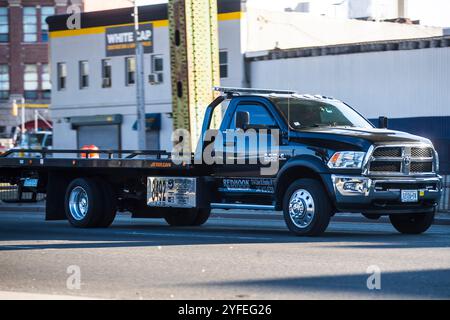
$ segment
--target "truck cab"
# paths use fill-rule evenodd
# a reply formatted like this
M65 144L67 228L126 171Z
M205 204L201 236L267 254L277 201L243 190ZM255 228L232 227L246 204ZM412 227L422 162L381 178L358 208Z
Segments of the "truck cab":
M216 190L211 207L226 209L259 209L282 210L287 225L291 231L298 235L320 235L327 227L331 217L337 212L348 212L361 213L372 220L387 215L396 229L403 233L421 233L428 229L433 220L435 210L441 194L441 178L438 174L439 164L438 155L429 139L402 132L375 127L352 107L336 99L317 95L302 95L287 91L222 88L223 95L208 107L203 126L203 137L211 127L211 118L217 108L225 108L222 122L215 135L215 141L209 144L201 141L203 151L209 146L216 156L216 162L211 168ZM277 163L277 170L262 172L268 163L254 162L255 158ZM256 134L256 138L250 138L245 134L251 131ZM239 134L243 135L244 143L237 143Z

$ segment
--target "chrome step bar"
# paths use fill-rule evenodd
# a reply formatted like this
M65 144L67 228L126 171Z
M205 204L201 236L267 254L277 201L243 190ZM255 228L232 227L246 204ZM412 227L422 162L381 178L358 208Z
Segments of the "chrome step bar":
M271 210L271 211L275 210L275 206L273 205L267 205L247 204L237 204L217 203L211 203L211 208L214 209L230 209L259 210Z

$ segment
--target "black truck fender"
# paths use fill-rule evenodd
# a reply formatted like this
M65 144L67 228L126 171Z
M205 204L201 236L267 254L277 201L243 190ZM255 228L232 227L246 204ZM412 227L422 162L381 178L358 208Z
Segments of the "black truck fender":
M321 182L327 192L328 195L333 204L335 198L334 193L334 189L328 167L324 164L322 160L313 156L306 155L292 158L282 166L281 170L279 171L275 180L275 202L276 210L282 210L282 203L285 192L292 182L298 179L307 178L315 179Z

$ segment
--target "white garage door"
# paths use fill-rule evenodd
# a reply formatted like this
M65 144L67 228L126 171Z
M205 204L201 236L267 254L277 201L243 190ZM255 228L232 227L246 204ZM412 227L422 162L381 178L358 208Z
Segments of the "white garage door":
M78 147L80 148L86 145L93 145L97 146L100 150L109 150L113 149L116 150L120 150L120 138L119 131L120 129L118 125L100 125L96 126L80 126L77 131L78 135Z

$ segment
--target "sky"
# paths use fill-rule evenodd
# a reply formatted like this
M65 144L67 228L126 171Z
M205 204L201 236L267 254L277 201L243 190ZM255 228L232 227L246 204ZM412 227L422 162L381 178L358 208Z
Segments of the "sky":
M408 0L408 16L413 19L420 19L422 25L435 26L450 27L450 0ZM308 1L306 0L248 0L248 5L266 9L277 10L289 7L295 7L300 2ZM138 0L140 5L162 3L166 3L168 0ZM324 5L342 2L342 0L308 0L311 2L316 2Z

